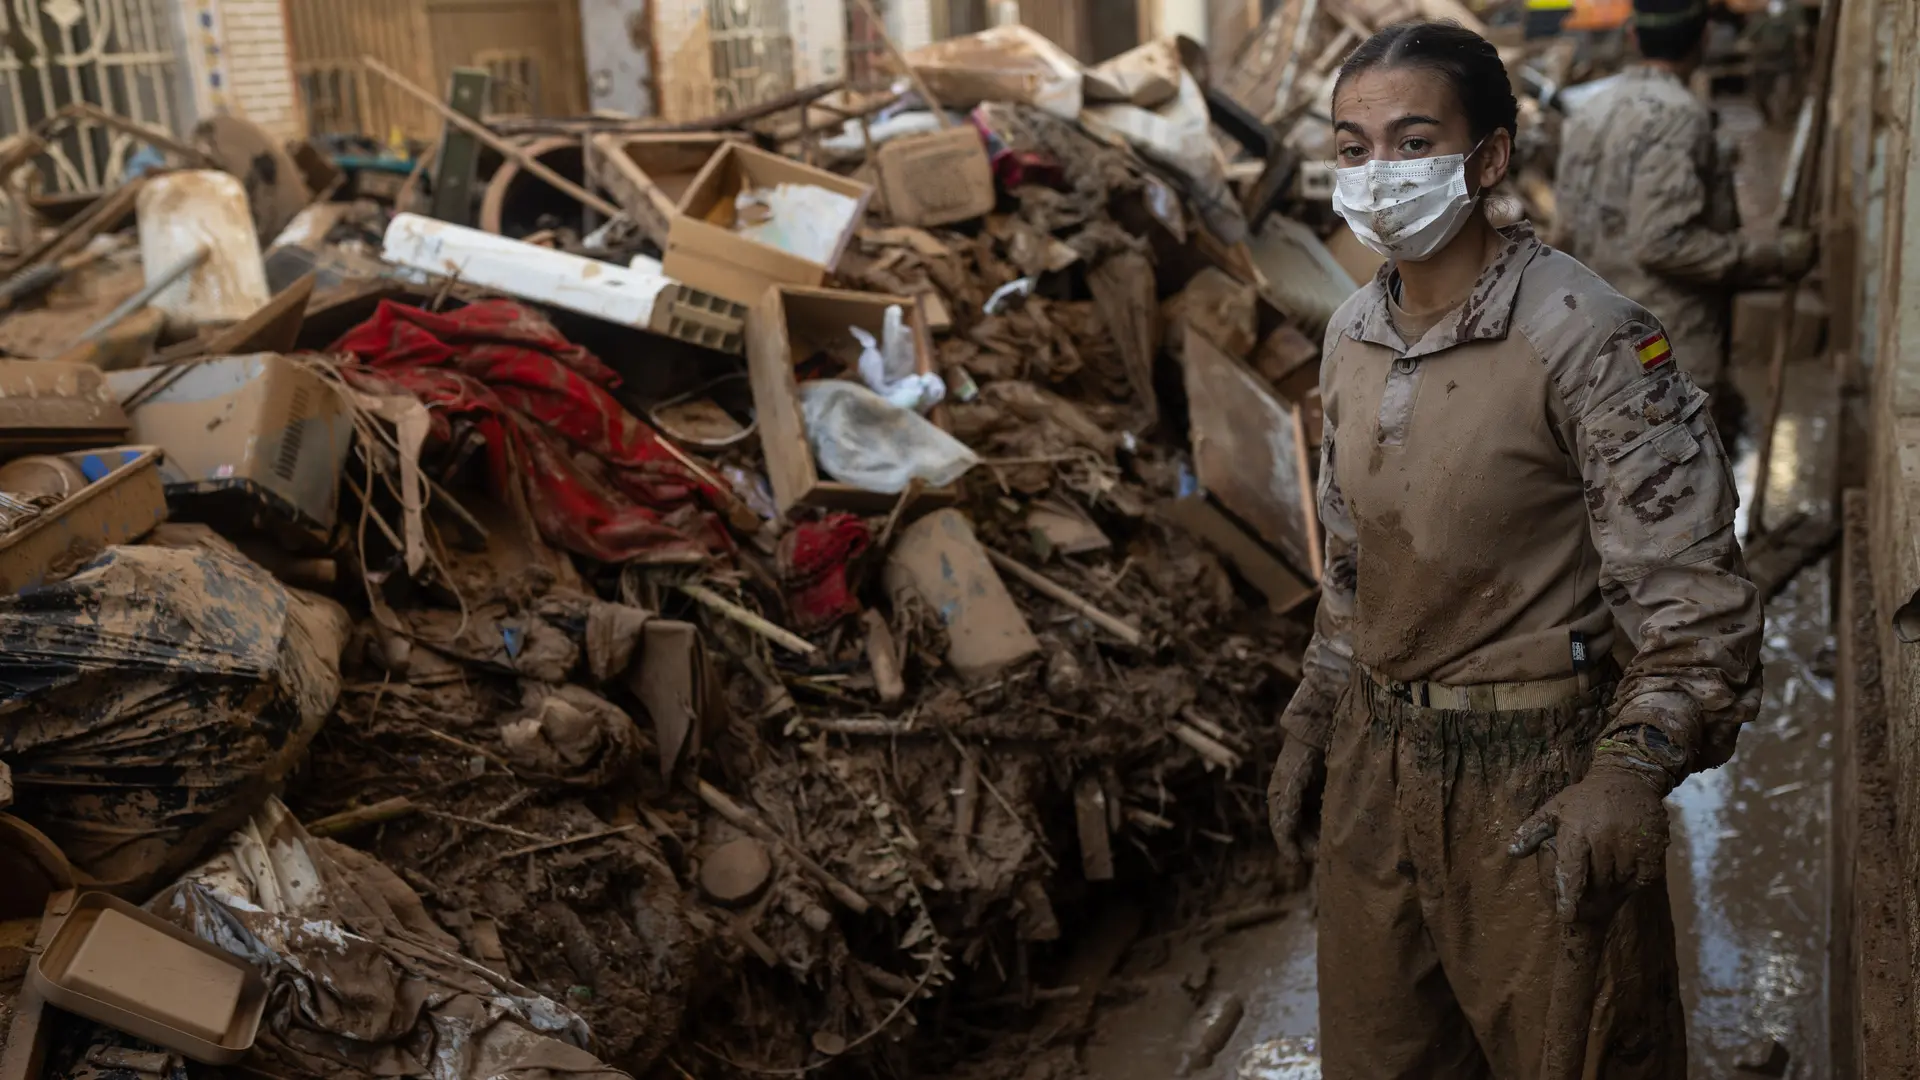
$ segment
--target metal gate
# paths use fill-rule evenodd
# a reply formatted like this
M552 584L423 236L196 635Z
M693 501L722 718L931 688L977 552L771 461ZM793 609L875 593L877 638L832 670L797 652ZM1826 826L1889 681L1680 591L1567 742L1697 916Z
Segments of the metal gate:
M114 114L179 135L183 134L176 96L180 65L172 26L173 4L166 0L0 0L0 125L0 137L24 132L68 104L86 101ZM65 192L98 191L117 184L136 139L83 122L52 142L43 158L43 178L49 190Z
M792 43L784 0L708 0L709 42L712 60L712 111L723 112L761 102L794 89Z

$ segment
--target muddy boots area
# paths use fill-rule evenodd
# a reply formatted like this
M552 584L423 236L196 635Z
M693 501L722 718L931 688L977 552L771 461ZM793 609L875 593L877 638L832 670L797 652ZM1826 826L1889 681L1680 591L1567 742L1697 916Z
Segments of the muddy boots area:
M1318 596L1319 343L1331 313L1377 265L1336 221L1312 162L1328 157L1311 111L1347 38L1396 15L1328 0L1299 35L1278 9L1230 65L1162 39L1089 68L1031 29L1008 26L892 57L916 78L879 91L826 84L692 124L597 115L471 119L472 71L447 99L370 58L364 77L433 118L407 147L334 137L286 146L239 118L210 118L179 139L84 105L0 144L13 222L0 297L0 1078L363 1077L1317 1077L1316 1034L1359 1029L1314 997L1315 904L1273 857L1264 792ZM1673 893L1691 1030L1807 1036L1746 990L1757 922L1713 923L1716 857L1760 838L1744 779L1685 814L1686 887ZM1411 903L1427 888L1360 860L1321 882L1320 932L1339 941L1339 904ZM1518 191L1546 218L1557 113L1524 100ZM54 161L84 140L124 149L106 191L56 198ZM1562 86L1606 71L1550 40L1522 51ZM1346 942L1388 968L1433 961L1414 940ZM1329 818L1321 847L1364 856L1381 840ZM1383 1050L1417 1030L1386 1014L1365 1020ZM1384 783L1382 757L1342 772L1347 786ZM1517 1054L1534 1037L1513 994ZM1802 750L1820 723L1794 714Z

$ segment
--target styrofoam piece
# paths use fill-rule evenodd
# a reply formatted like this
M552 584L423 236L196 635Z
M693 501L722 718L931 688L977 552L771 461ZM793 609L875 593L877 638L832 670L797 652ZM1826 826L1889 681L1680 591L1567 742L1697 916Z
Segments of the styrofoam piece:
M650 328L656 300L676 282L665 276L561 252L418 215L397 214L383 237L383 260L432 275L455 277L462 282L641 329Z

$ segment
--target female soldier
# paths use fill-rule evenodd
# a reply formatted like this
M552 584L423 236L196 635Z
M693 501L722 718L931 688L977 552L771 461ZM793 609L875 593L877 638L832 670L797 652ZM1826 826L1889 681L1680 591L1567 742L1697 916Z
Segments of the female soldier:
M1328 1078L1543 1077L1543 1059L1583 1047L1586 1077L1681 1077L1686 1069L1672 927L1661 879L1668 824L1662 798L1689 773L1723 764L1759 700L1762 609L1732 534L1736 497L1722 442L1657 322L1576 261L1541 244L1527 224L1495 228L1481 198L1506 176L1518 109L1494 46L1456 24L1412 23L1381 30L1341 67L1334 98L1338 211L1361 240L1390 261L1336 313L1326 332L1321 382L1326 422L1318 497L1327 541L1323 593L1301 687L1280 721L1287 737L1270 789L1272 824L1284 858L1298 865L1301 801L1324 757L1326 779L1317 863L1322 1054Z

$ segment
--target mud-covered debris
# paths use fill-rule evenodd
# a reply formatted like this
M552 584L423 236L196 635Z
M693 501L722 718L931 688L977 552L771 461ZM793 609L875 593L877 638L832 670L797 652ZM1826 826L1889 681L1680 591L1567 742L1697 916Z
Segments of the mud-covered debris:
M896 594L909 590L940 615L950 641L946 659L962 676L975 680L986 680L1038 653L1040 645L964 516L950 509L934 512L901 532L889 558L886 575L889 589Z
M707 855L701 863L699 878L703 892L717 902L731 906L750 902L767 884L772 874L772 861L765 845L752 837L742 837L723 844Z

